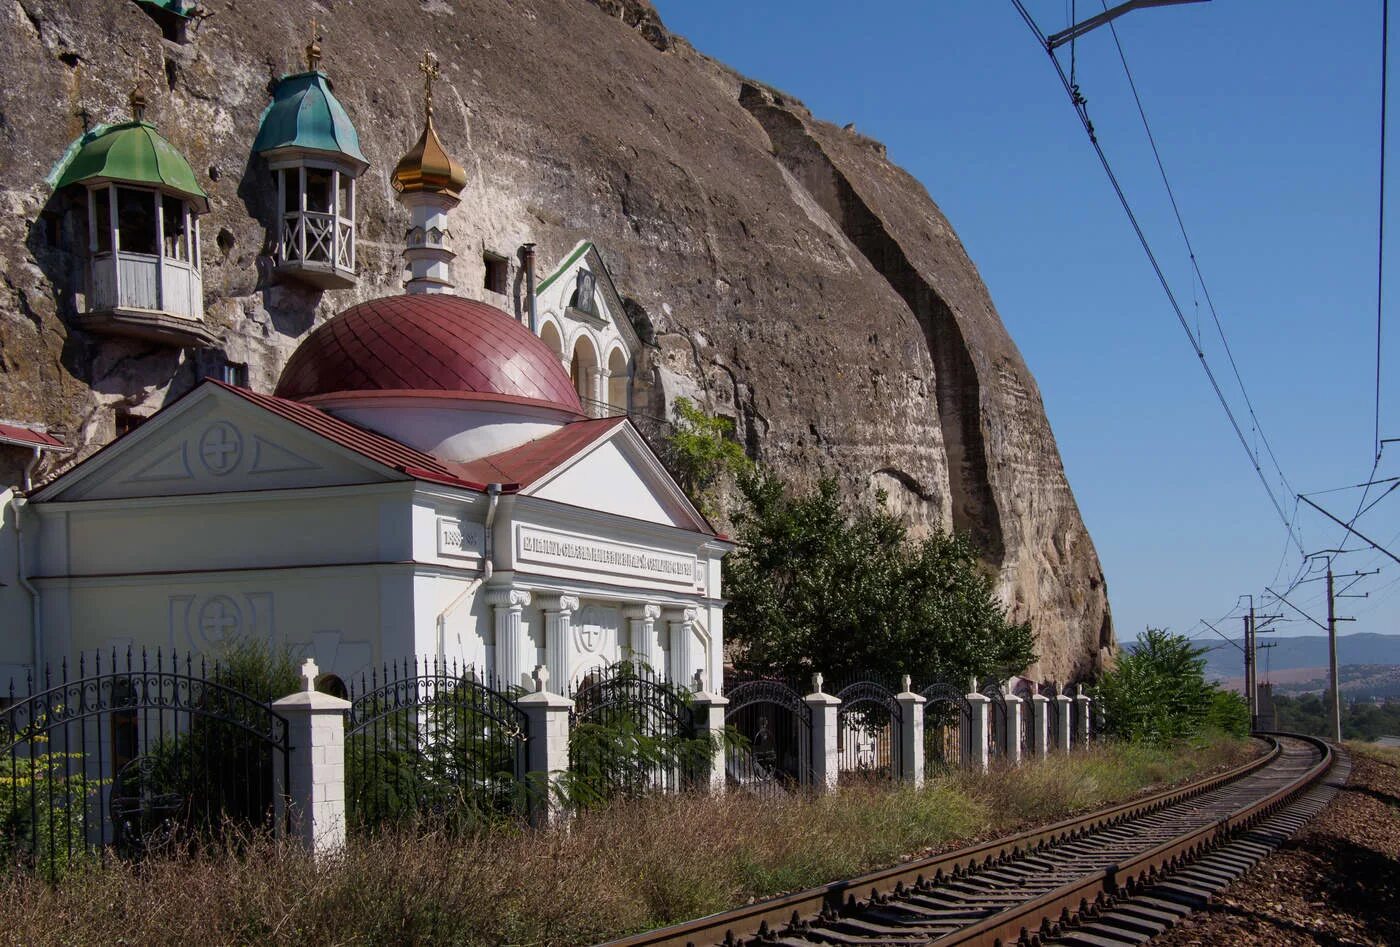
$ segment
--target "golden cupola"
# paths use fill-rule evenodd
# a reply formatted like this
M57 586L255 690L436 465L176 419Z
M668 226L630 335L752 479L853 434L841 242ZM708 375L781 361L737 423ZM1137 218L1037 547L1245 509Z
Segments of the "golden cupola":
M391 180L395 190L402 194L421 192L443 193L458 197L466 184L466 173L463 167L447 153L436 132L433 121L432 84L440 75L438 60L430 53L426 53L418 68L425 74L426 99L424 128L418 141L396 165Z

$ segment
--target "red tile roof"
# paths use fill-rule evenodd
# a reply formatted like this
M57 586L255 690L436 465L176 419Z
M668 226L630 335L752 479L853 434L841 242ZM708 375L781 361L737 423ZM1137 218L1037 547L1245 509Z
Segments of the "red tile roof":
M35 430L23 426L0 423L0 443L4 443L50 450L67 451L67 447L61 439L48 433Z
M472 392L545 402L582 415L581 403L567 372L549 347L512 316L486 303L446 294L410 294L371 300L349 308L313 331L298 347L283 372L275 393L280 397L300 400L338 392L394 392L417 391Z
M362 456L418 479L469 487L480 490L490 483L501 483L506 493L526 488L614 428L626 422L624 417L577 421L523 445L467 463L446 462L394 440L341 419L310 405L280 397L264 395L209 378L211 383Z

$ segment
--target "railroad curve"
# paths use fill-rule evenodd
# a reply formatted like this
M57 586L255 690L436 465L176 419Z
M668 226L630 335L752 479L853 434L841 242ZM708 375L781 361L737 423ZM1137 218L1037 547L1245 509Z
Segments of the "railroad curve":
M610 942L606 947L730 947L840 945L1009 947L1066 944L1093 947L1143 942L1195 908L1270 850L1331 797L1322 782L1340 756L1320 739L1289 734L1255 734L1271 744L1265 755L1231 770L1191 784L985 844L908 862L887 870L761 902L705 918Z

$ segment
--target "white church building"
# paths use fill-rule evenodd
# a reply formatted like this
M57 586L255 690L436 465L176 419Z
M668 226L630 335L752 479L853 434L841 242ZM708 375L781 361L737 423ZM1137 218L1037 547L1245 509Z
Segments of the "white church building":
M549 688L562 693L599 665L634 656L676 681L692 685L699 670L718 688L724 659L720 559L731 548L687 499L625 415L628 377L638 343L595 248L581 243L541 285L528 324L493 306L453 294L447 219L466 177L438 140L429 107L422 138L397 166L393 180L412 219L406 246L407 293L353 305L310 332L289 360L272 395L209 379L144 424L11 505L6 520L21 526L14 576L32 599L25 630L5 636L0 665L17 668L134 646L213 656L232 639L249 638L313 657L323 672L347 682L381 663L419 655L459 661L506 685L524 684L536 665L549 668Z

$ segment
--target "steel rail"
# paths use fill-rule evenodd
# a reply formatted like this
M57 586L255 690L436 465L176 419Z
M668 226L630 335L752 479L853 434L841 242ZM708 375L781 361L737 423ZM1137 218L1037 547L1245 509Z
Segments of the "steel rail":
M797 920L811 919L825 912L854 909L858 899L883 897L899 888L942 877L959 877L968 871L1000 864L1047 846L1142 817L1216 789L1270 766L1282 756L1282 747L1271 735L1259 734L1270 743L1269 751L1236 767L1195 782L981 844L907 861L892 867L757 902L739 908L607 942L603 947L691 947L763 935ZM1064 921L1069 896L1062 888L1013 909L1019 920L1015 934L1002 942L1014 943L1030 916L1026 909L1050 898L1056 902L1056 921ZM1085 880L1064 887L1089 888L1096 879L1100 887L1086 901L1087 906L1104 890L1105 876L1137 877L1132 868L1145 856L1137 856L1113 869L1087 874ZM950 939L1007 917L1004 911L936 942L940 944L993 944L1002 934L985 941ZM1222 824L1238 825L1238 817L1234 815L1210 827L1219 836ZM1296 792L1318 777L1314 775L1289 784ZM1324 760L1330 767L1330 752L1322 742L1303 737L1324 747ZM1086 896L1082 893L1074 901L1075 908Z

